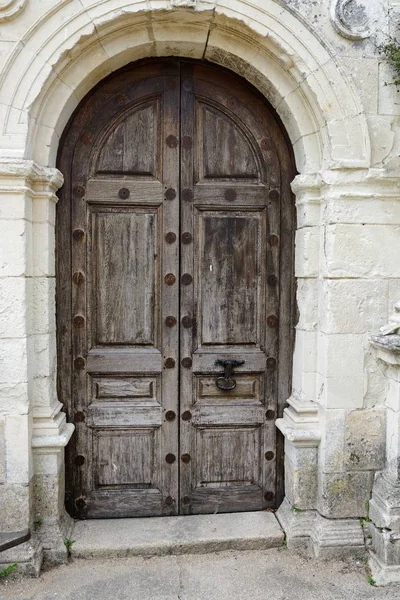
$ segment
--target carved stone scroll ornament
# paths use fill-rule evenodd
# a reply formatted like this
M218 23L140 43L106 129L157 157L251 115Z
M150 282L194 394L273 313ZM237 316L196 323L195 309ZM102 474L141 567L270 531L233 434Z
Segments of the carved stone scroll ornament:
M331 6L331 20L334 27L339 34L346 38L353 40L362 40L371 36L369 17L367 9L363 2L356 0L333 0Z
M28 0L0 0L0 22L8 20L14 18L24 7L27 1Z
M388 325L381 327L380 331L382 335L388 335L395 334L400 335L400 301L395 304L394 310L395 308L395 313L390 317Z
M395 312L389 319L389 323L381 328L379 334L373 335L371 337L373 345L390 350L396 353L400 353L400 301L395 304Z

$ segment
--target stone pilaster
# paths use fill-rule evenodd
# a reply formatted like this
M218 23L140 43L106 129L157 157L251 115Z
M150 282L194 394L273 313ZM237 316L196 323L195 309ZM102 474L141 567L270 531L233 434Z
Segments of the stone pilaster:
M73 432L73 426L68 424L56 396L55 292L54 237L56 191L62 182L62 175L55 169L41 168L32 161L18 160L2 160L0 167L0 313L9 317L2 320L0 332L1 343L0 390L2 400L0 404L0 428L3 432L3 447L0 451L0 503L2 507L1 529L8 532L30 529L32 533L31 540L2 554L0 561L21 563L27 571L36 574L40 567L47 527L54 529L54 522L60 522L59 540L61 541L65 525L64 510L61 503L63 474L63 447Z
M316 555L358 554L364 551L365 544L360 519L366 516L374 475L384 465L385 411L383 404L384 377L372 358L367 333L375 330L386 321L389 281L400 274L398 258L393 253L398 223L395 203L398 197L398 178L382 170L365 170L337 169L310 176L298 175L292 186L296 196L298 227L296 238L296 273L298 288L299 321L297 325L293 372L293 393L283 419L276 424L285 436L286 452L286 499L277 514L286 528L289 545L309 539ZM317 432L313 447L306 448L301 432L304 428L299 424L300 406L313 405L319 421L309 426ZM311 472L315 473L316 485L298 486L298 481L307 481ZM367 204L369 209L367 223L360 220ZM392 206L393 213L388 220L384 212L386 206ZM372 255L379 265L370 260Z
M56 562L67 561L67 552L62 540L69 535L73 522L64 510L64 482L65 478L64 457L64 449L74 430L74 426L66 421L66 416L57 397L56 388L56 335L55 312L55 211L57 198L55 193L62 184L62 175L55 169L44 169L33 183L33 231L34 275L32 321L33 353L32 380L33 430L32 442L33 456L33 500L34 526L43 546L44 557L47 561Z
M400 581L400 302L396 304L396 312L391 318L388 326L382 328L383 334L372 336L372 342L377 360L383 366L387 380L386 399L385 403L386 413L386 464L384 470L376 474L373 489L370 510L372 545L370 564L372 574L378 586Z

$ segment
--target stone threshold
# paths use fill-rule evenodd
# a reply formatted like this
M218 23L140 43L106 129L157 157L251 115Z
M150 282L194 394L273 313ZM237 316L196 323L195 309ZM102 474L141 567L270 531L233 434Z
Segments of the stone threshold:
M265 511L260 512L250 512L184 516L120 519L105 519L81 521L76 521L72 535L74 542L71 551L73 557L86 559L97 558L117 558L133 556L154 556L209 553L227 550L246 550L265 549L282 546L284 533L273 513Z

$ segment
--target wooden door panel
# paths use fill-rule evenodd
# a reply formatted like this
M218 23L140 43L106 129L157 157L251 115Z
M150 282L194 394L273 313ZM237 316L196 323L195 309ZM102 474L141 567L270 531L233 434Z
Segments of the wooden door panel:
M158 302L159 294L158 283L160 276L159 219L157 213L134 208L103 208L92 212L89 246L89 272L94 275L88 286L88 292L91 296L92 302L90 314L94 322L89 329L94 334L90 346L132 345L145 346L155 346L159 337L160 324Z
M149 406L149 405L142 406L126 402L120 403L114 402L110 403L106 402L98 402L94 404L90 404L88 408L86 422L88 427L99 428L126 427L140 427L144 426L155 427L161 427L163 420L162 410L160 405Z
M216 186L207 182L202 182L197 184L193 191L193 205L198 209L219 206L224 207L228 210L232 206L232 202L240 196L240 206L247 209L265 208L267 192L265 186L256 182L245 185L241 182L236 185L232 185L232 182L225 181L223 186Z
M263 378L257 374L250 375L235 375L236 384L235 393L235 398L240 400L241 404L245 403L263 403ZM201 404L203 402L208 402L211 397L215 403L219 401L224 402L232 397L231 391L225 391L216 387L215 382L215 377L196 377L196 404Z
M93 378L93 401L98 399L101 401L105 400L110 401L120 401L121 397L131 400L151 402L156 396L157 382L155 378L118 377L120 378Z
M124 347L120 348L108 348L96 347L88 351L87 356L86 364L88 372L93 373L115 374L116 373L137 373L138 375L153 374L157 374L161 372L163 367L162 362L162 355L159 349L151 350L141 348L125 349Z
M198 283L198 328L199 332L198 345L256 345L260 337L260 314L259 307L264 305L265 272L263 266L261 241L262 237L262 215L215 211L215 213L199 213L198 252L197 258L200 269Z
M195 488L190 497L191 501L190 505L192 514L196 514L226 512L257 511L263 504L263 491L260 486L249 484L247 485L210 487L208 486ZM231 500L234 499L234 504Z
M206 487L233 486L252 484L260 485L260 427L223 427L203 427L197 428L196 448L197 452L196 487Z
M264 373L266 369L267 363L265 352L260 349L253 349L247 348L243 349L236 348L217 348L218 357L223 358L231 357L235 359L242 359L245 361L244 365L237 367L235 371L240 381L240 375L249 370L253 373ZM193 373L200 374L200 373L221 374L221 367L214 364L216 351L214 347L203 347L196 350L193 356ZM251 364L251 369L248 368Z
M215 425L216 427L229 425L234 426L264 424L264 410L262 406L242 405L238 403L228 405L222 404L219 406L208 405L202 406L197 406L193 412L192 425L196 427L203 427L207 425ZM225 430L215 431L215 439L220 434L222 439L225 434ZM238 410L239 405L240 409Z
M197 114L198 128L201 132L202 144L198 146L199 154L199 169L198 180L209 179L224 179L233 180L242 178L257 180L258 170L254 153L248 141L238 125L225 113L209 105L201 103L196 103L195 110Z
M163 494L159 489L153 488L147 488L136 489L126 486L119 489L94 489L91 493L86 511L85 518L119 518L142 517L149 517L162 514L164 501Z
M95 443L97 444L95 474L96 472L96 485L98 489L128 485L132 487L138 486L142 488L146 486L150 488L154 479L154 465L155 433L154 429L142 429L128 430L112 428L95 432ZM132 460L132 457L140 457L140 460Z
M160 125L160 99L158 98L148 103L140 104L135 110L130 109L126 117L119 118L107 134L104 141L99 150L95 170L96 174L110 174L114 176L120 174L143 176L153 176L161 179L159 136Z

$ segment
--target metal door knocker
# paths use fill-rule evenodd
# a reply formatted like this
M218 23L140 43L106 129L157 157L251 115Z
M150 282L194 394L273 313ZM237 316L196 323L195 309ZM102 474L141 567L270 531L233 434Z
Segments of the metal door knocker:
M232 378L233 372L233 368L243 365L246 362L243 360L219 359L215 361L215 365L224 367L224 375L216 379L216 386L218 389L227 391L232 390L236 388L236 380Z

